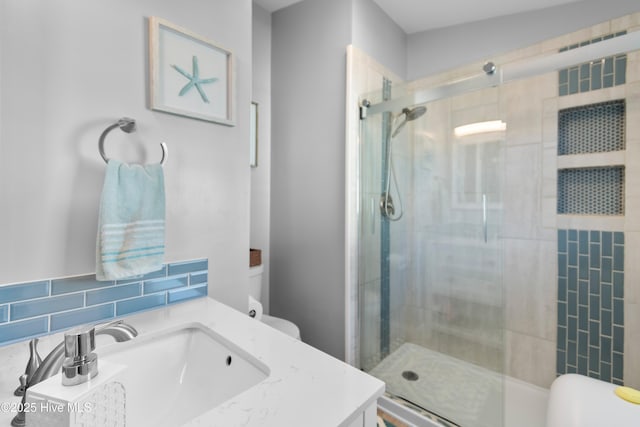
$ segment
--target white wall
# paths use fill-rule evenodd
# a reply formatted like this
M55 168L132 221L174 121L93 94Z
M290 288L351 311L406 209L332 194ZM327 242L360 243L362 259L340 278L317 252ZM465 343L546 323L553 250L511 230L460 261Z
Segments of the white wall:
M251 169L251 209L250 216L251 220L250 239L251 247L261 249L264 272L262 279L262 301L265 312L269 313L269 266L270 216L271 157L271 14L260 6L253 4L253 24L252 47L253 55L252 100L258 103L258 166Z
M413 80L477 61L490 59L496 55L527 46L617 17L640 10L640 5L637 0L585 0L560 6L490 19L412 34L408 36L407 53L407 80Z
M6 0L1 3L0 24L0 147L0 283L4 283L95 272L95 242L98 206L105 166L98 153L97 144L100 133L122 115L137 119L139 131L129 136L116 130L107 137L107 154L128 161L156 162L160 156L159 141L166 141L170 153L165 168L167 199L166 261L208 257L210 270L209 295L237 307L246 309L249 220L248 116L251 85L251 0L188 0L177 2L166 0L100 0L88 1ZM229 127L152 111L147 108L147 16L159 16L201 35L234 52L236 60L236 79L237 126Z

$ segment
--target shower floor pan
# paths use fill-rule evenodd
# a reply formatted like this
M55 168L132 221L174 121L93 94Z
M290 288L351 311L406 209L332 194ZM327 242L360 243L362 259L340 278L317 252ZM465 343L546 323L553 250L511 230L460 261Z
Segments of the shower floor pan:
M369 373L385 382L389 393L463 427L539 427L545 424L546 409L548 390L521 381L435 351L430 350L412 343L405 343L376 366Z

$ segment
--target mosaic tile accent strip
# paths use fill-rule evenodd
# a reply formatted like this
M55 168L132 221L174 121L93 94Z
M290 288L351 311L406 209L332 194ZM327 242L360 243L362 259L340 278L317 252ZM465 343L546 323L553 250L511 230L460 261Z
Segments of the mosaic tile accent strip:
M626 74L627 58L626 54L602 58L600 61L594 61L585 63L566 69L560 70L558 74L559 84L558 88L559 96L563 96L605 88L620 85L626 83ZM626 34L626 31L621 32L600 37L562 48L561 52L581 47Z
M624 215L625 201L624 195L625 187L625 170L624 166L609 167L562 169L558 170L557 193L557 214L592 215Z
M94 274L41 281L12 284L0 287L0 346L38 336L44 335L86 323L97 323L121 316L205 296L208 292L208 259L197 260L167 264L158 272L154 272L140 277L114 281L97 281Z
M560 229L558 233L558 313L556 374L577 373L621 385L623 381L624 321L624 232L616 232L567 229Z
M588 153L598 153L625 150L625 115L626 108L624 99L564 109L558 112L558 155L570 155Z
M381 237L380 248L380 273L381 281L380 304L380 357L384 358L390 353L390 337L391 333L390 320L390 278L391 274L390 257L390 248L391 236L390 221L381 215L380 233ZM382 145L381 184L381 193L386 192L387 176L384 172L387 168L385 152L390 141L384 137ZM383 116L382 125L382 135L389 135L388 128L392 123L391 113L385 112ZM387 100L391 99L391 91L392 87L390 79L383 78L383 100Z

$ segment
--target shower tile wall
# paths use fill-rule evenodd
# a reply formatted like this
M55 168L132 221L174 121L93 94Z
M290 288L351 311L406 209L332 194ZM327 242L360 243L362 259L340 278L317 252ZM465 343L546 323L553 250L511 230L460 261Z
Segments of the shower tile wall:
M624 232L605 232L590 230L558 230L558 324L557 335L558 343L556 373L559 375L567 373L577 373L622 385L624 376Z

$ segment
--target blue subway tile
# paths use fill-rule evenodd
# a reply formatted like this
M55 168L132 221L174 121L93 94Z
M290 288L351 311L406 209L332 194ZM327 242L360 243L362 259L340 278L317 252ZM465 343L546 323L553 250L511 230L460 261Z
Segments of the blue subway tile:
M190 287L188 288L169 291L168 296L168 300L169 304L184 301L190 299L206 296L207 294L207 285L202 285L200 286Z
M624 271L624 246L618 245L614 245L614 249L613 250L614 254L613 259L613 267L614 271Z
M600 330L600 326L599 322L594 321L590 321L589 324L589 345L592 346L598 346L599 344Z
M613 300L613 321L614 325L624 325L624 300L615 298Z
M578 335L578 354L584 356L588 355L588 333L584 331L580 331Z
M141 294L141 282L122 285L120 285L107 288L90 291L86 292L86 305L88 306L100 304L108 302L126 299L142 295Z
M616 298L624 298L624 274L620 272L615 272L613 275L613 296Z
M609 382L611 381L611 364L609 363L601 362L600 369L600 378L602 381Z
M613 237L612 232L602 232L602 256L606 256L611 257L613 254Z
M598 295L591 294L589 300L590 310L589 319L592 320L600 320L600 296Z
M577 242L578 240L578 231L574 229L570 229L569 231L568 229L568 238L569 242Z
M561 302L566 302L567 300L567 279L562 277L558 278L558 301Z
M624 328L620 326L614 326L613 329L613 350L617 352L623 353L624 349Z
M593 90L597 90L602 88L602 64L601 62L597 62L592 65L591 70L591 89Z
M587 331L588 329L589 313L588 307L586 306L579 306L578 323L578 329L583 331Z
M29 299L33 299L48 296L49 294L49 281L39 281L37 282L23 283L0 287L0 303L15 302Z
M612 283L612 258L608 257L602 257L601 260L601 281L605 283Z
M581 281L583 280L579 281L578 296L578 304L587 306L589 302L589 289L588 282L586 281Z
M568 82L568 69L563 69L559 70L559 76L558 74L559 79L558 82L560 85L569 83Z
M570 69L569 70L569 93L572 94L578 93L579 72L578 67L574 67Z
M601 287L601 308L604 309L611 310L612 308L612 286L609 284L602 284Z
M203 284L208 282L208 274L207 272L204 272L200 273L191 273L189 282L190 286L194 286L199 284Z
M95 279L95 275L88 275L82 276L51 280L51 295L57 295L82 291L115 285L113 281L98 281Z
M590 270L589 277L589 292L592 294L599 295L600 293L600 271L595 269L594 270Z
M588 357L589 361L589 370L592 371L598 372L600 365L600 355L599 348L597 347L589 347L589 353Z
M84 303L84 295L80 293L74 294L55 297L43 298L36 300L32 300L24 302L15 303L11 305L11 320L18 320L36 316L68 310L82 307Z
M614 232L613 235L614 239L613 240L614 244L616 244L623 245L625 241L624 236L624 232Z
M578 239L579 249L579 254L582 255L587 255L589 250L589 236L588 231L582 230L581 229L578 233L579 235Z
M572 316L568 316L567 321L568 321L567 332L567 336L569 341L574 341L574 343L577 339L577 317Z
M581 374L582 375L587 375L588 373L588 359L585 357L579 357L578 360L577 373Z
M612 384L623 386L624 384L625 383L621 380L617 380L619 379L612 378L611 383L614 383Z
M161 279L155 279L144 283L144 295L148 294L164 291L171 289L179 288L188 286L188 276L183 276L181 277L173 277Z
M4 305L0 306L0 323L4 323L8 321L9 315L9 306L7 305Z
M43 334L48 332L48 317L46 316L22 321L8 323L0 325L0 344L7 344L11 342L16 341Z
M566 253L568 248L567 243L567 230L558 229L557 233L558 243L558 252L562 253Z
M93 323L112 318L114 317L114 304L112 303L61 313L55 314L51 316L51 331L69 328L70 327L88 323Z
M161 293L159 294L153 294L123 301L118 301L116 304L116 315L120 316L145 310L165 305L166 301L166 293Z
M578 271L579 269L579 274L578 276L580 280L588 280L589 278L589 261L588 256L584 255L580 255L582 256L579 256L579 264Z
M569 242L568 247L568 265L573 267L577 267L578 265L578 246L576 242Z
M573 267L569 267L568 270L567 278L568 290L573 291L577 291L578 285L578 272L577 268Z
M565 96L569 94L568 89L568 83L564 84L559 85L559 96Z
M566 353L565 351L557 350L556 355L556 373L559 375L566 373Z
M600 241L600 231L593 230L591 231L590 232L590 242L593 243L599 243Z
M614 78L613 74L605 74L602 79L602 87L605 88L613 87L614 79Z
M558 326L557 329L557 348L560 350L566 350L567 344L567 331L565 327Z
M612 377L621 381L623 380L623 355L619 353L613 353L612 372Z
M158 278L167 277L167 265L163 265L162 268L156 271L141 275L125 279L120 279L115 282L118 284L124 284L143 281Z
M559 277L567 277L567 255L565 254L558 254L558 273Z
M566 373L577 373L577 367L573 366L571 366L567 365L566 369Z
M570 365L576 366L577 362L577 346L576 342L570 341L568 341L567 348L567 364Z
M590 246L590 268L600 268L601 264L600 249L600 245L596 243L592 243Z
M577 293L575 292L570 292L572 291L568 292L568 303L567 301L568 315L571 316L577 316L577 305L578 307L577 298Z
M566 303L564 302L558 302L558 325L561 326L567 326L567 310Z
M613 68L614 64L613 61L613 57L608 57L604 59L603 74L613 74L614 69Z
M176 263L172 263L168 265L168 275L170 276L189 273L192 272L203 271L208 270L208 259L203 259L201 260L196 260Z
M612 345L611 338L602 336L601 339L600 347L601 351L601 360L602 362L611 363L611 359Z
M588 80L590 77L590 63L585 63L580 65L580 79L583 80Z
M625 84L626 80L626 70L627 60L626 56L622 56L615 59L615 72L614 83L617 87L617 85Z
M601 334L607 336L612 336L612 312L609 310L601 310Z

